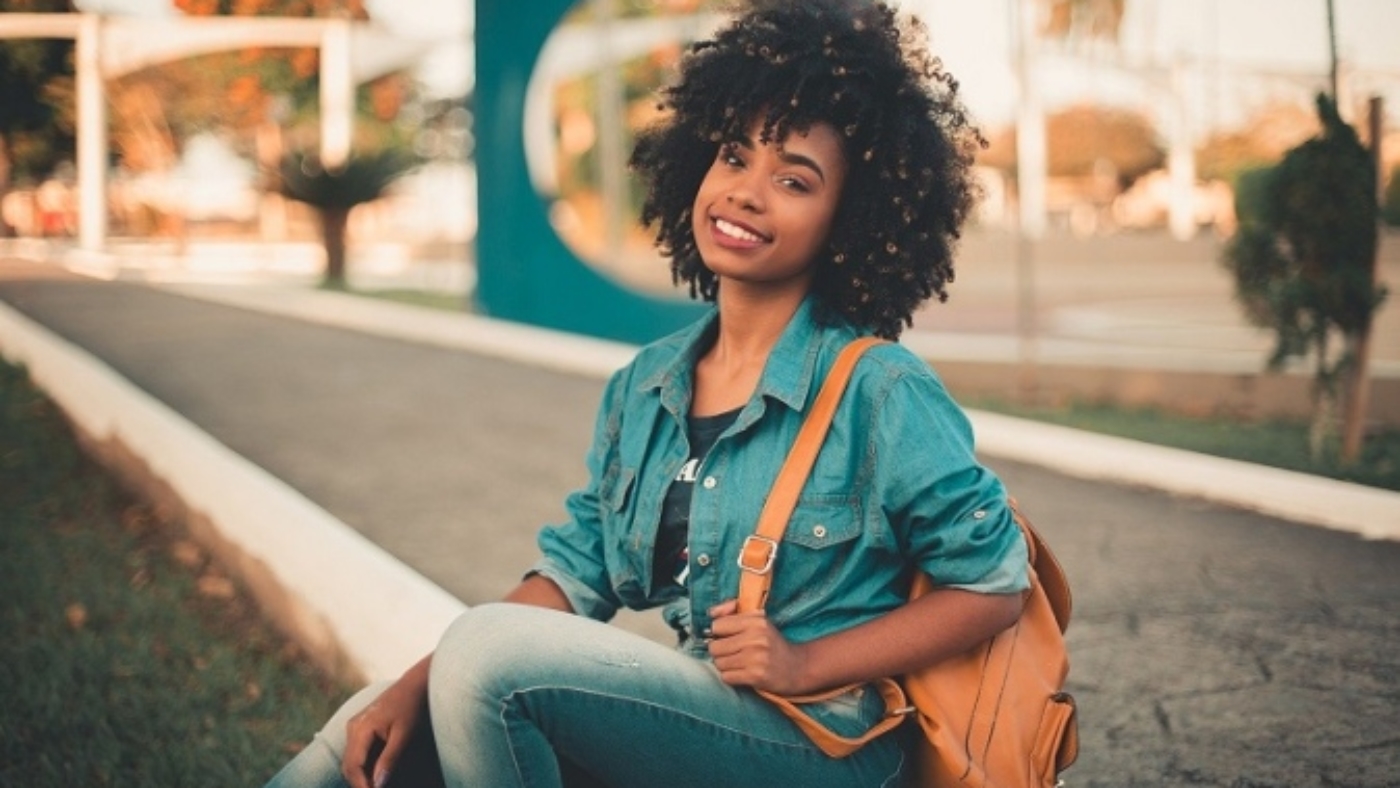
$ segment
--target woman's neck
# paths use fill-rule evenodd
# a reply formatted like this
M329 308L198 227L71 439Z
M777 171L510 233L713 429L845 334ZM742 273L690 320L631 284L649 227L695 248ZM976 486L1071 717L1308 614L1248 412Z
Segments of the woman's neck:
M707 356L726 367L736 368L757 364L761 367L801 304L806 292L787 291L780 294L756 292L749 288L721 286L717 303L719 314L717 337Z
M720 413L741 406L752 396L771 352L802 302L801 296L756 297L740 288L726 288L721 286L718 300L718 332L714 343L702 356L696 365L694 398L691 407L692 415L702 416Z

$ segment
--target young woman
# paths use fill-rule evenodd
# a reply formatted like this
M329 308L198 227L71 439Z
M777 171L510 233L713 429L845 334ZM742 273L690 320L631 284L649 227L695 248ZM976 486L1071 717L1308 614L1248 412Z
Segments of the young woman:
M568 522L542 530L540 560L503 602L473 608L450 627L435 651L393 683L359 693L271 784L381 786L405 779L413 748L452 786L882 786L898 784L905 762L902 734L885 735L845 759L828 758L753 688L793 695L906 672L969 648L1009 625L1019 614L1027 554L999 481L975 461L968 422L927 365L896 343L877 346L859 363L779 551L766 613L736 613L739 547L753 529L770 486L828 369L845 343L867 333L895 339L928 297L946 298L954 246L974 196L969 166L980 137L965 118L954 81L923 48L921 27L880 4L850 0L758 2L715 37L692 48L663 99L664 120L641 137L631 162L649 189L642 213L680 281L716 308L694 327L644 348L606 387L588 460L590 481L567 499ZM855 690L806 710L847 736L869 729L885 711L878 693ZM680 638L674 650L602 623L622 607L659 607ZM920 570L937 578L941 589L908 604L910 580Z

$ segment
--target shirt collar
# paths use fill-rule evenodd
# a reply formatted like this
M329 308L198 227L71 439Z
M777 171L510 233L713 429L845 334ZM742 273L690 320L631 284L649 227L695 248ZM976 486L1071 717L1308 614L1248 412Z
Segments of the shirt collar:
M813 298L809 296L799 306L772 350L755 392L755 399L767 397L782 403L794 411L801 411L807 402L815 369L823 343L823 333L815 319ZM641 381L641 389L659 389L663 406L676 415L684 415L688 409L693 385L693 370L701 352L711 344L718 329L718 311L714 309L677 337L677 350L669 360Z
M702 348L708 347L718 329L718 310L712 309L690 327L682 330L670 343L675 347L675 352L640 382L639 389L645 391L659 389L662 406L678 417L683 418L688 410L693 383L693 372Z
M805 407L822 341L822 334L813 317L813 300L810 296L802 302L772 350L758 385L756 394L779 401L794 411L800 411Z

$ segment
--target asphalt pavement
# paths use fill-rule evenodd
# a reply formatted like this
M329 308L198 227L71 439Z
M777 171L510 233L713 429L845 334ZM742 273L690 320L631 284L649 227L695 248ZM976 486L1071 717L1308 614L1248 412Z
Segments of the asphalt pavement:
M1378 541L1156 491L1089 481L988 456L1065 564L1076 599L1069 635L1072 691L1081 709L1082 756L1065 780L1070 786L1400 786L1400 542ZM217 304L143 284L85 278L51 266L0 259L0 301L81 348L236 452L270 472L468 605L495 598L513 584L534 555L534 533L541 524L561 519L563 495L584 480L583 460L603 382L596 377ZM624 625L658 638L664 630L644 617Z

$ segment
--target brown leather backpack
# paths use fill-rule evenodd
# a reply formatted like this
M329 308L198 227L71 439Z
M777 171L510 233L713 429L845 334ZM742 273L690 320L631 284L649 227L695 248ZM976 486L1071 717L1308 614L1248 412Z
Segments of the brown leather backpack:
M1062 690L1069 668L1063 636L1072 608L1068 584L1060 564L1013 500L1011 509L1027 541L1031 585L1017 623L974 649L909 674L898 681L886 678L874 683L886 702L886 717L862 737L841 737L807 716L799 707L850 691L854 685L802 697L783 697L762 691L828 755L841 758L914 716L922 730L917 784L942 788L1048 788L1057 784L1058 775L1072 764L1078 753L1077 715L1073 699ZM740 562L739 611L761 610L767 600L777 548L853 369L864 351L881 340L863 337L843 350L822 388L771 491L754 535L746 540ZM911 591L911 600L931 590L938 580L920 574Z

